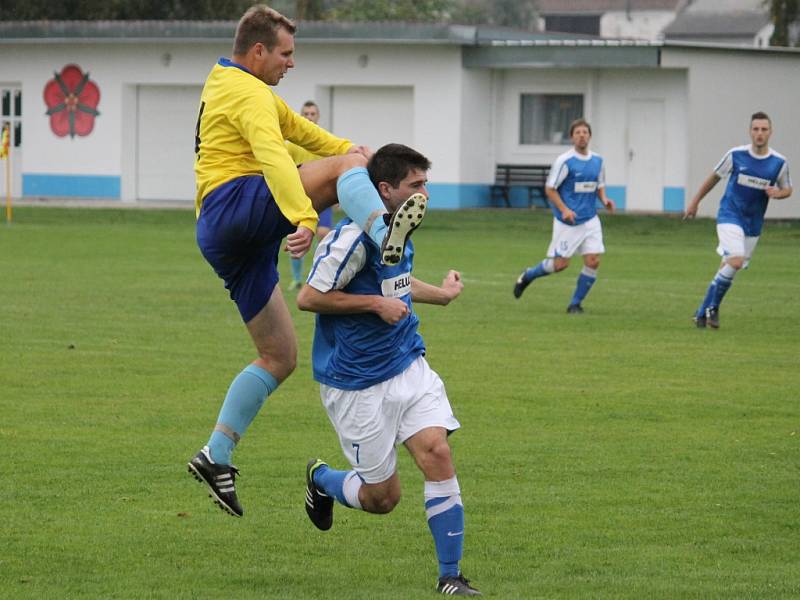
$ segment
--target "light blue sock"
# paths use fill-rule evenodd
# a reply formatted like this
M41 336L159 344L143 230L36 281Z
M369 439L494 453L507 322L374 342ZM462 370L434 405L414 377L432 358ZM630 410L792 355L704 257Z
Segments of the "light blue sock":
M584 266L578 278L576 288L570 304L572 305L576 305L580 304L589 292L596 280L597 270Z
M291 258L291 265L292 275L293 281L299 282L303 282L303 258Z
M231 455L234 447L255 417L269 394L275 391L279 384L272 374L252 363L236 376L230 386L220 411L215 429L212 433L208 443L211 458L215 463L227 465L231 464Z
M365 231L369 228L367 232L369 236L379 247L382 243L388 227L381 216L387 211L376 189L369 177L367 169L363 167L354 167L340 176L337 181L337 192L339 203L346 214Z
M326 464L317 468L313 474L313 480L318 489L328 496L332 497L341 504L349 508L361 508L360 502L358 502L358 491L361 481L357 474L354 470L344 471L333 469Z
M554 261L550 258L546 258L537 265L526 270L523 276L523 281L527 284L537 278L546 276L552 274L554 271Z
M434 540L439 567L439 577L450 576L456 576L460 573L459 563L463 554L464 529L465 525L464 511L456 476L451 479L443 482L425 482L425 506L428 524Z

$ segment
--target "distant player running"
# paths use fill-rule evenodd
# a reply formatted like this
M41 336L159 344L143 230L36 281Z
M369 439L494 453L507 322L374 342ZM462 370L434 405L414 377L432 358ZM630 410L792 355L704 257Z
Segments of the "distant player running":
M703 183L685 211L684 219L695 218L701 201L722 178L728 177L728 182L721 200L717 216L718 254L723 257L719 269L710 284L703 300L694 316L696 327L720 328L719 307L737 272L748 265L760 236L769 199L787 199L793 191L786 158L770 148L768 144L772 131L771 120L765 112L756 112L751 116L750 129L751 144L730 149Z
M569 133L574 145L573 149L559 156L551 167L546 184L545 193L550 201L554 217L552 239L545 259L535 266L527 269L518 277L513 289L514 297L519 299L527 286L536 279L566 269L572 256L578 251L583 257L584 266L578 278L575 291L567 309L568 314L583 313L582 302L595 282L600 262L600 255L605 252L601 225L596 208L598 199L611 212L616 206L606 195L603 159L588 149L592 133L590 124L581 118L570 123Z
M412 277L413 245L409 242L399 265L382 265L377 246L346 218L318 246L308 283L298 292L298 308L317 313L312 359L314 378L320 382L321 398L353 470L335 470L316 458L306 465L306 511L316 527L325 531L332 526L334 500L347 507L374 513L389 513L401 499L396 444L404 444L425 476L424 494L428 525L433 536L439 564L438 592L449 595L480 596L460 572L464 535L464 511L447 435L460 427L453 413L441 379L428 365L412 302L446 305L460 294L463 286L458 272L450 270L439 288ZM419 153L401 144L390 144L377 151L368 164L369 175L390 211L413 193L420 203L427 202L426 182L430 161Z

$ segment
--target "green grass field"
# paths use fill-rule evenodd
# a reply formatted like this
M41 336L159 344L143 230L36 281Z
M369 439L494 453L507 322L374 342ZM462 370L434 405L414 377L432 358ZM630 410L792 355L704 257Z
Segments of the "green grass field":
M787 598L800 596L800 320L798 316L800 223L768 223L750 270L739 274L721 309L721 330L696 330L689 321L717 266L713 221L647 217L603 216L607 252L582 316L564 314L580 267L535 282L517 302L510 292L520 270L541 260L550 238L550 216L542 210L432 212L416 235L416 277L438 283L450 267L462 271L465 293L449 307L418 306L430 364L442 375L462 429L451 439L468 522L463 571L490 598ZM205 443L230 380L254 357L249 339L224 288L196 250L193 212L22 207L10 228L0 224L0 560L0 598L288 598L432 598L437 566L422 504L422 478L403 450L399 464L405 498L391 515L375 516L336 507L334 528L325 534L313 528L303 511L305 462L317 454L341 469L345 465L309 371L312 316L293 310L300 343L298 370L267 403L236 452L245 517L238 520L221 513L186 472L185 462Z

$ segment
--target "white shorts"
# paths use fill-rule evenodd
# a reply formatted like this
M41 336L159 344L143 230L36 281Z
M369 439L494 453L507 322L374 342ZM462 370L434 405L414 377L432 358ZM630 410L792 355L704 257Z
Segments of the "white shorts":
M361 390L343 390L320 384L320 390L322 402L339 437L341 448L353 468L366 483L378 483L388 480L396 471L397 455L396 446L425 428L442 427L452 432L461 426L454 416L441 379L429 366L424 357L420 356L404 371L391 379Z
M743 268L747 268L760 236L746 236L742 228L738 225L730 223L723 223L716 226L719 243L717 248L717 252L723 259L727 257L745 257Z
M592 254L602 254L606 251L603 244L602 229L599 217L595 217L579 225L567 225L554 218L552 240L548 249L547 258L553 258L560 257L569 258L577 252L581 255Z

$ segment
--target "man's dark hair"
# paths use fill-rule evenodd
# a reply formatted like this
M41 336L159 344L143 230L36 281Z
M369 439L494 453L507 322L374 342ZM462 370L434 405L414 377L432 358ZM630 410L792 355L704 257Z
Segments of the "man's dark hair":
M297 31L294 23L280 13L265 5L255 5L247 10L238 22L233 47L233 55L245 55L251 47L257 43L262 43L270 53L277 45L277 38L279 29L284 28L292 35Z
M430 160L415 150L402 144L392 143L383 146L375 152L369 161L367 167L371 181L377 187L380 181L387 182L394 188L398 187L400 183L413 168L426 171L431 168Z
M591 137L592 133L590 124L583 118L573 120L569 127L569 136L571 137L574 131L574 129L580 126L585 126Z
M767 120L770 124L771 126L771 120L769 116L764 112L763 111L759 111L754 113L751 115L751 121L763 119Z

